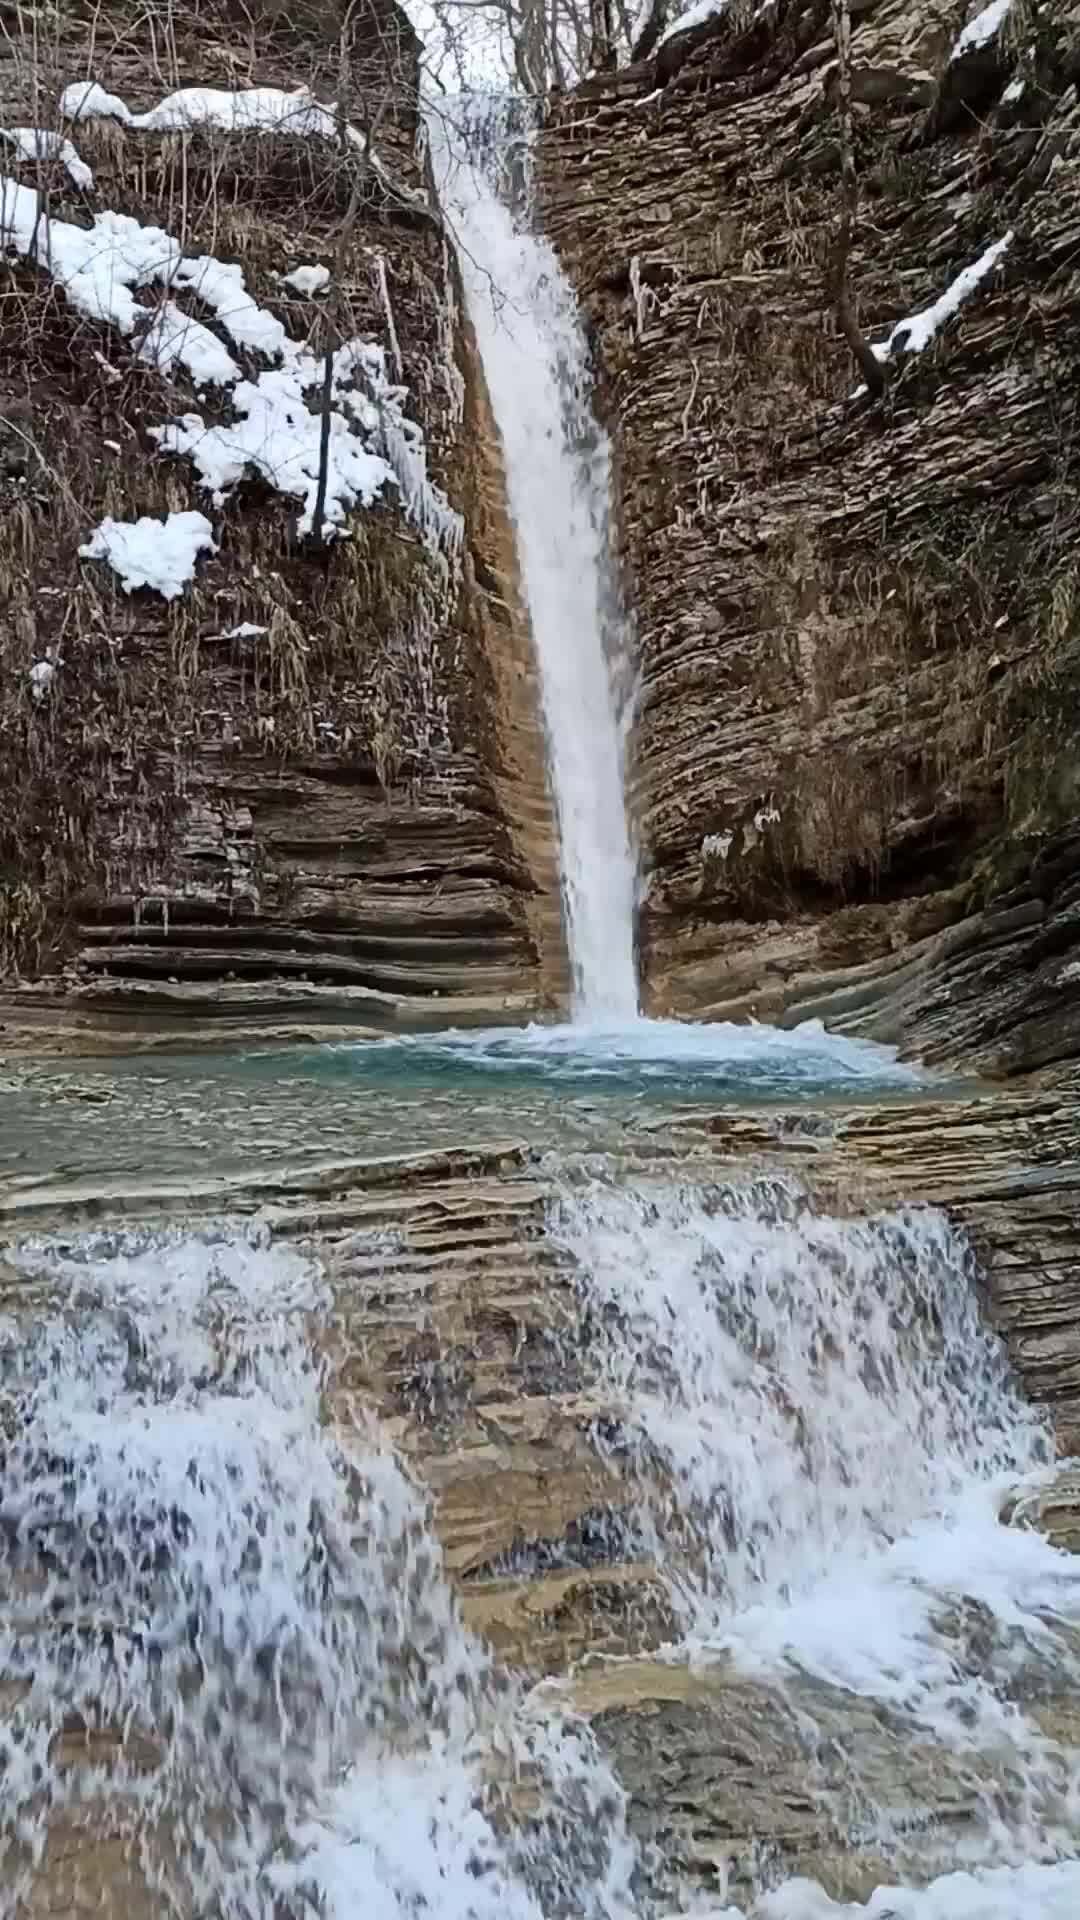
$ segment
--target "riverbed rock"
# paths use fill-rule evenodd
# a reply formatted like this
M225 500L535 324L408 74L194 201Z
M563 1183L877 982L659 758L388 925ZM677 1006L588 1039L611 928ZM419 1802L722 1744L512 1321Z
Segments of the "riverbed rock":
M1001 1772L1001 1753L952 1755L913 1735L896 1711L801 1676L784 1688L737 1672L725 1659L655 1657L680 1632L667 1595L629 1525L635 1493L621 1472L617 1415L597 1377L569 1262L542 1231L560 1173L529 1148L504 1140L465 1149L138 1182L10 1181L0 1195L3 1238L72 1232L101 1220L260 1219L276 1237L319 1253L335 1296L328 1348L333 1419L373 1415L433 1501L435 1525L465 1618L503 1661L534 1676L587 1719L629 1793L629 1813L657 1898L672 1904L688 1890L743 1905L759 1876L812 1875L836 1897L861 1898L898 1872L865 1838L877 1803L932 1810L905 1833L905 1875L934 1871L979 1820ZM1076 1098L1064 1089L893 1100L846 1109L688 1111L628 1149L626 1170L640 1177L720 1183L765 1174L801 1181L824 1208L844 1212L923 1203L946 1207L980 1251L986 1310L1002 1329L1022 1383L1055 1423L1062 1449L1080 1449L1080 1353L1074 1297L1080 1282ZM74 1857L86 1906L130 1866L104 1824L99 1835L56 1838L56 1875L44 1876L42 1898L70 1897ZM1039 1723L1049 1737L1076 1747L1080 1731L1066 1660L1051 1659L1030 1680ZM1076 1542L1073 1476L1011 1512L1013 1524L1039 1524L1063 1547ZM42 1313L48 1288L0 1256L0 1317ZM961 1605L947 1622L972 1673L986 1657L987 1623Z
M962 1058L1012 1073L1080 1052L1080 772L1072 720L1080 679L1076 464L1061 397L1077 386L1080 202L1079 7L1063 0L1028 34L1015 8L994 33L960 42L977 0L946 15L925 0L876 0L852 8L852 84L859 205L847 280L862 337L879 345L1001 245L921 352L891 353L884 397L869 398L826 289L842 199L834 56L827 8L810 0L780 0L765 8L724 7L623 72L596 74L553 104L542 139L540 178L546 223L590 318L608 424L642 669L632 791L647 872L640 945L653 1011L789 1022L810 1015L938 1059Z

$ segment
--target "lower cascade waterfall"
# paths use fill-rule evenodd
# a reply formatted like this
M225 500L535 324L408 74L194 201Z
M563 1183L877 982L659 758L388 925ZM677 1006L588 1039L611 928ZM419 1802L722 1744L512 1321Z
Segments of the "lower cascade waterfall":
M461 1624L422 1503L376 1433L337 1434L322 1419L323 1368L314 1354L329 1300L313 1267L259 1237L93 1237L69 1250L28 1246L21 1255L28 1277L52 1302L29 1341L5 1326L0 1351L5 1440L0 1529L0 1674L4 1675L0 1873L5 1913L36 1913L35 1889L57 1853L82 1857L121 1838L166 1912L254 1920L321 1914L336 1920L387 1920L432 1910L451 1920L536 1920L567 1905L598 1920L626 1912L629 1853L618 1790L582 1735L530 1715L520 1687L498 1673ZM531 1793L539 1810L505 1838L512 1793Z
M23 1243L15 1257L36 1302L30 1338L5 1325L0 1343L4 1465L0 1549L3 1791L0 1846L6 1912L34 1914L42 1878L119 1840L163 1911L233 1920L397 1920L427 1912L452 1920L647 1920L707 1910L679 1893L678 1873L635 1848L621 1783L567 1702L500 1669L462 1625L422 1500L362 1408L350 1427L328 1376L332 1298L316 1265L261 1235L224 1229ZM552 1256L572 1265L582 1313L576 1340L607 1409L593 1442L635 1491L626 1525L668 1590L681 1635L661 1659L705 1673L718 1662L768 1690L799 1730L807 1783L843 1843L869 1845L904 1878L930 1883L844 1907L763 1862L757 1890L719 1884L710 1914L800 1920L864 1913L914 1920L1061 1920L1079 1910L1080 1867L1067 1860L1080 1816L1080 1772L1036 1712L1050 1667L1079 1685L1080 1578L1068 1556L997 1517L1006 1491L1044 1471L1049 1445L977 1315L971 1250L932 1212L833 1220L783 1184L686 1188L582 1163L561 1168L545 1231ZM960 1837L938 1829L932 1806L894 1806L835 1760L837 1703L857 1701L909 1749L940 1757L976 1812Z

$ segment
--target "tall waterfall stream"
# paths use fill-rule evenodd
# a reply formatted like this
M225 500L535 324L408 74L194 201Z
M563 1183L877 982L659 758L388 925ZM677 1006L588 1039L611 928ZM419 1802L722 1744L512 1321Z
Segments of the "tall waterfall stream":
M764 1844L750 1865L718 1848L709 1868L649 1839L650 1765L659 1770L663 1713L642 1719L633 1784L575 1689L619 1685L630 1656L598 1656L569 1678L538 1680L505 1666L466 1625L432 1503L368 1403L339 1293L340 1261L362 1257L362 1302L377 1304L403 1259L394 1236L342 1218L329 1255L302 1209L288 1237L249 1217L68 1229L27 1215L41 1170L18 1174L0 1283L0 1916L98 1912L190 1920L724 1920L1075 1920L1080 1911L1080 1747L1069 1742L1080 1699L1080 1561L998 1518L1008 1492L1046 1476L1053 1445L979 1316L976 1256L945 1215L924 1207L835 1218L781 1177L733 1179L652 1151L651 1115L671 1099L910 1090L919 1078L882 1051L808 1031L677 1028L638 1020L634 951L635 860L622 790L630 646L609 540L607 443L590 413L585 335L551 249L503 196L500 142L473 144L433 121L433 156L499 430L541 678L575 988L575 1026L369 1047L363 1100L387 1118L386 1154L415 1149L419 1112L470 1139L529 1126L546 1199L530 1225L548 1276L567 1275L574 1308L560 1360L590 1398L588 1444L624 1489L623 1551L654 1572L669 1627L652 1665L691 1714L727 1683L765 1704L800 1758L792 1828L814 1819L835 1853L873 1864L831 1895ZM322 1169L356 1122L339 1053L269 1090L251 1074L105 1074L60 1141L56 1079L39 1081L55 1179L89 1139L101 1177L67 1179L83 1210L145 1154L179 1153L173 1176L206 1159L182 1089L193 1086L224 1163L230 1127L257 1127ZM720 1705L691 1761L770 1786L770 1739L748 1753ZM16 1173L19 1101L37 1098L33 1080L4 1094ZM403 1341L427 1325L419 1289L403 1316Z

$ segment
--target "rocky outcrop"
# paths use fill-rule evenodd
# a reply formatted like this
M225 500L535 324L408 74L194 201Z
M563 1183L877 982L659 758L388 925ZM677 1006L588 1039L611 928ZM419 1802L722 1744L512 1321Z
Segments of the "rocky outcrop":
M763 1871L814 1876L835 1896L861 1898L900 1869L851 1837L875 1802L933 1810L936 1825L910 1827L912 1878L985 1819L986 1796L1001 1779L1002 1751L950 1753L911 1733L896 1708L805 1678L783 1688L717 1660L653 1659L653 1649L678 1635L664 1591L625 1523L634 1492L621 1473L618 1451L595 1443L618 1419L600 1383L571 1264L542 1232L553 1176L538 1154L508 1141L451 1152L141 1182L11 1182L0 1196L0 1312L18 1317L45 1311L42 1285L3 1265L3 1236L73 1231L99 1220L259 1216L276 1236L317 1250L333 1287L330 1416L348 1426L359 1409L378 1424L433 1495L435 1522L466 1619L503 1660L540 1677L589 1722L628 1794L630 1823L644 1844L643 1868L668 1906L688 1885L715 1896L717 1873L727 1874L728 1899L742 1903ZM932 1200L966 1224L983 1257L987 1307L1004 1332L1023 1384L1054 1420L1063 1450L1080 1448L1080 1347L1076 1306L1080 1274L1076 1096L1042 1091L1001 1097L902 1102L833 1112L736 1110L686 1117L636 1145L637 1173L715 1182L760 1171L792 1173L832 1211ZM103 1824L98 1841L56 1835L55 1864L41 1877L42 1910L90 1911L102 1888L124 1887L125 1849ZM1049 1660L1029 1677L1033 1713L1049 1736L1076 1744L1069 1659ZM1043 1526L1061 1545L1075 1545L1076 1475L1016 1504L1013 1523ZM987 1623L977 1608L949 1623L965 1672L988 1658ZM1017 1697L1028 1699L1022 1665L1014 1675Z
M297 505L253 473L213 508L189 463L160 449L151 427L207 400L180 364L158 371L111 327L72 306L46 271L11 261L0 356L0 978L41 981L7 998L8 1038L42 1025L128 1041L182 1026L186 1040L216 1030L313 1031L520 1017L558 998L564 976L553 841L527 624L520 610L495 437L447 243L416 158L419 43L393 1L259 17L224 0L202 0L171 32L166 56L135 10L112 9L107 43L94 10L68 9L46 56L32 27L8 36L0 69L0 125L61 127L94 177L92 190L8 148L4 162L24 186L41 185L50 214L82 228L106 208L176 234L186 252L238 264L254 300L316 351L355 335L380 345L428 469L416 480L416 443L396 453L406 478L349 520L348 539L324 547L296 538ZM311 89L317 101L348 87L351 121L369 132L374 161L346 163L336 140L194 124L154 131L107 118L59 119L62 89L93 79L139 114L182 87ZM207 506L218 546L179 598L123 589L113 571L78 554L95 524ZM312 299L282 277L312 263L332 270L327 293ZM227 326L196 300L188 307L236 350ZM272 364L252 348L243 371Z
M592 321L603 404L615 439L624 556L636 612L642 670L633 794L648 877L640 944L653 1010L791 1020L810 1013L937 1058L964 1056L1007 1072L1074 1056L1080 1044L1080 792L1073 720L1080 678L1075 422L1080 215L1080 15L1075 4L1009 10L997 32L961 37L975 4L945 14L919 0L873 0L853 8L852 89L859 206L847 280L862 337L888 348L884 397L867 396L829 291L840 208L840 131L828 7L821 0L783 0L762 8L733 3L623 73L597 75L555 105L541 146L544 217Z

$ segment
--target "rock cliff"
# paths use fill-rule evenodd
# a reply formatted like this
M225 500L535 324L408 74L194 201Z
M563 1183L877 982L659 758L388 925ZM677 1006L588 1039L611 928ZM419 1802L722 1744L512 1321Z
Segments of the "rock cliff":
M868 396L828 287L841 207L841 119L827 0L733 1L632 68L596 76L554 106L542 145L544 216L592 321L603 402L615 438L624 557L637 614L642 683L633 788L649 883L642 919L643 966L652 1010L790 1020L810 1014L939 1058L962 1055L1008 1071L1068 1058L1080 1044L1080 786L1074 727L1080 678L1076 421L1080 214L1080 12L1075 4L941 7L924 0L861 0L852 7L852 110L858 205L847 279L856 325L884 362L885 394Z
M0 979L39 982L8 995L7 1038L36 1018L108 1035L250 1029L281 1032L523 1017L559 994L563 965L548 799L526 623L520 611L497 445L444 234L417 161L418 43L394 0L365 0L363 7L259 10L204 0L156 32L137 7L75 8L8 28L0 70L8 247L0 374ZM191 408L217 409L227 435L246 387L207 395L191 342L256 384L275 359L244 326L247 299L297 354L375 343L356 383L376 454L394 471L373 503L349 516L346 539L325 544L297 537L298 501L275 482L271 444L212 497L199 483L200 437L219 433ZM184 591L171 600L81 553L100 524L206 509L215 544ZM151 230L188 263L221 263L241 290L233 313L200 282L193 297L145 272L132 288L126 320L113 299L120 250ZM110 246L107 297L64 268L88 236ZM18 225L18 187L41 192L33 222L48 223L48 247ZM267 127L265 101L296 96L296 116ZM166 444L177 417L190 429L187 450Z

